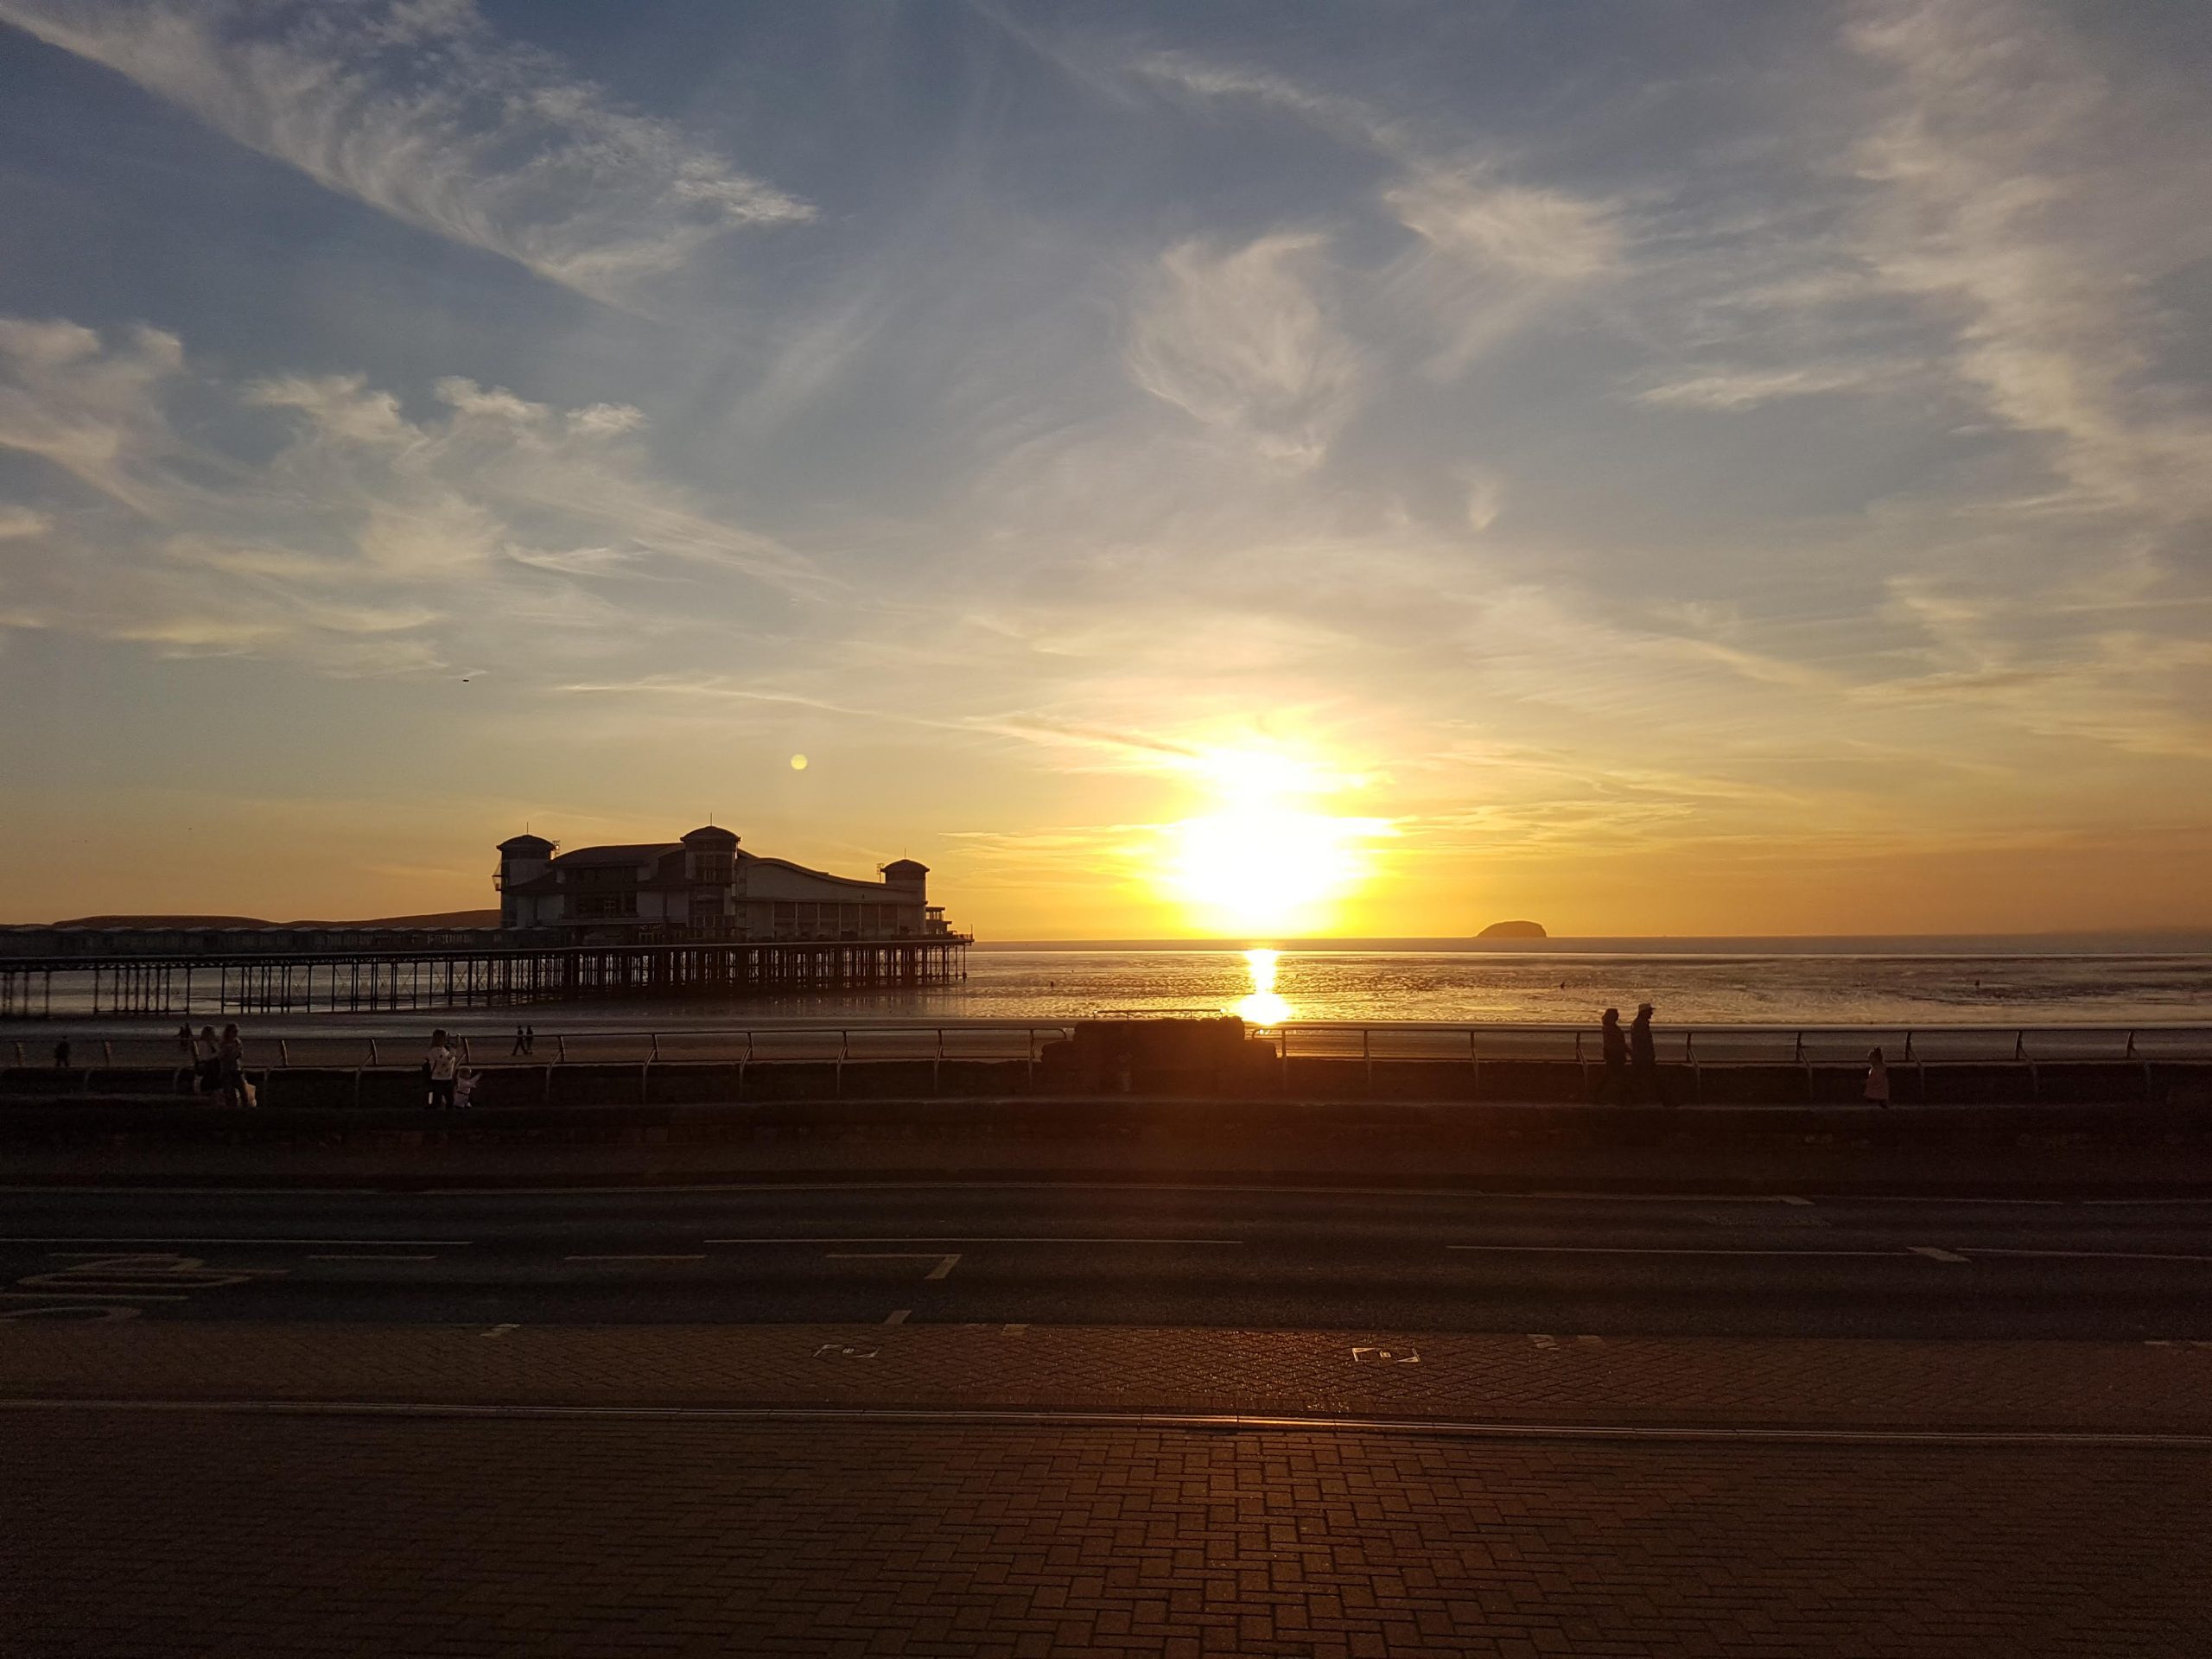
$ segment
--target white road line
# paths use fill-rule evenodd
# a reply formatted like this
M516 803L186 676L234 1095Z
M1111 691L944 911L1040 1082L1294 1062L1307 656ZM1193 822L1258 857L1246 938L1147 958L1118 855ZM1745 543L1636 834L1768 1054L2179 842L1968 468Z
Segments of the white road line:
M1968 1257L1953 1251L1938 1247L1928 1246L1909 1247L1912 1254L1938 1262L1955 1264L1970 1264Z
M898 1309L888 1315L883 1322L887 1325L896 1325L904 1324L911 1316L912 1309Z
M660 1421L868 1423L1022 1427L1227 1429L1291 1433L1338 1432L1483 1440L1958 1447L2088 1447L2212 1450L2212 1433L2155 1431L1891 1429L1661 1425L1597 1422L1533 1422L1379 1417L1051 1409L480 1404L447 1402L196 1400L0 1396L0 1411L69 1410L179 1414Z
M1899 1249L1765 1249L1734 1248L1674 1247L1617 1247L1476 1243L1445 1245L1446 1250L1492 1253L1542 1253L1611 1255L1663 1255L1779 1257L1880 1257L1900 1258L1908 1253Z
M96 1290L90 1288L78 1290L29 1292L12 1290L0 1293L0 1300L60 1300L77 1302L98 1300L111 1301L182 1301L188 1299L185 1295L111 1290L102 1286Z
M567 1255L563 1260L572 1262L701 1262L706 1258L702 1254L586 1254Z
M1978 1256L1995 1256L2101 1260L2131 1260L2198 1262L2212 1262L2212 1255L2153 1252L2069 1250L2062 1249L2008 1248L1973 1246L1973 1253Z
M480 1333L480 1337L486 1338L494 1338L501 1337L519 1326L513 1323L502 1323L495 1325L490 1329Z
M812 1236L708 1238L702 1242L709 1245L783 1245L912 1243L932 1245L1027 1244L1193 1246L1240 1247L1245 1241L1212 1238L1076 1237L1036 1236L938 1236L903 1235L872 1236Z
M0 1236L0 1244L200 1245L291 1247L296 1246L330 1246L467 1247L473 1241L453 1239L372 1239L315 1237L227 1237L54 1236Z
M925 1281L941 1281L946 1280L963 1258L957 1252L939 1255L935 1252L827 1252L824 1259L879 1260L927 1260L937 1255L937 1265L925 1275Z

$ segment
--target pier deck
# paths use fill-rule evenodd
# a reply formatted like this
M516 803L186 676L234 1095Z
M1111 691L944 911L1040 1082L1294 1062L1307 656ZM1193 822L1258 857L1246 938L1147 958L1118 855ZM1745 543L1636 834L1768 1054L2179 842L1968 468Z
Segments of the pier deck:
M0 959L0 1018L99 1015L406 1011L517 1005L630 995L746 995L904 988L957 983L966 978L969 936L949 934L892 939L694 942L671 944L429 948L381 951L289 951L232 955L176 954Z

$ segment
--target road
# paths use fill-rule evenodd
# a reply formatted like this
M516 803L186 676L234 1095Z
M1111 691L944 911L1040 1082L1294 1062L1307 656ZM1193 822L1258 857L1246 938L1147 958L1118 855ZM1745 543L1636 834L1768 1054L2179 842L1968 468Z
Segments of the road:
M2201 1340L2212 1338L2212 1201L2047 1202L1638 1197L1000 1185L850 1186L443 1193L9 1192L0 1194L0 1320L170 1319L512 1325L939 1323L1561 1332L1609 1336Z

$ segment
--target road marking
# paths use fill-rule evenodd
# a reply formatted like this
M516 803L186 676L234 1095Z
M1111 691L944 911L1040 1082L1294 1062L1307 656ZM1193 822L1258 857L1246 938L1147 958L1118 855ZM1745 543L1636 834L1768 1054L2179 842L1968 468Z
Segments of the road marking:
M901 1235L874 1236L821 1236L793 1237L742 1237L709 1238L702 1241L709 1245L776 1245L909 1243L931 1244L1056 1244L1084 1245L1116 1244L1163 1246L1192 1245L1225 1247L1243 1246L1244 1240L1203 1238L1078 1237L1052 1236L937 1236Z
M75 1260L75 1265L50 1272L23 1275L14 1282L20 1287L71 1288L80 1298L113 1294L130 1300L134 1289L175 1287L185 1291L233 1286L289 1274L289 1268L210 1268L202 1259L165 1253L105 1253Z
M512 1322L496 1325L487 1331L480 1333L482 1338L499 1338L519 1326Z
M1783 1205L1795 1206L1811 1207L1814 1201L1804 1198L1792 1195L1777 1195L1776 1201Z
M2074 1250L1974 1246L1975 1255L2069 1259L2157 1261L2198 1262L2212 1262L2212 1255L2150 1252Z
M89 1314L96 1317L81 1322L114 1322L140 1317L141 1309L124 1304L67 1300L58 1305L51 1304L14 1309L0 1309L0 1321L16 1322L45 1316L71 1316Z
M1766 1257L1898 1257L1905 1252L1896 1249L1777 1249L1699 1247L1630 1247L1460 1243L1444 1246L1449 1251L1493 1253L1547 1253L1610 1255L1672 1255Z
M1598 1422L1539 1422L1328 1415L1089 1411L1067 1409L588 1405L499 1405L451 1402L192 1400L0 1396L0 1412L50 1410L321 1417L391 1417L563 1421L883 1423L935 1426L1180 1428L1301 1433L1328 1431L1447 1439L1895 1446L1903 1447L2085 1447L2212 1450L2212 1433L2078 1430L1930 1430L1660 1425ZM827 1343L815 1351L817 1357L874 1357L880 1351Z
M897 1325L904 1324L911 1316L912 1309L899 1309L893 1312L883 1322L886 1325Z
M820 1344L814 1351L814 1357L831 1357L869 1359L878 1357L880 1351L876 1348L832 1343Z
M1909 1247L1912 1254L1938 1262L1956 1264L1969 1264L1969 1257L1940 1247L1924 1246Z
M1006 1324L1001 1328L1001 1334L1011 1337L1021 1336L1026 1334L1029 1327L1026 1323Z
M1395 1350L1370 1346L1354 1346L1350 1350L1354 1363L1418 1364L1421 1361L1416 1350L1407 1349Z
M588 1254L566 1255L563 1260L569 1262L702 1262L706 1258L701 1254Z
M473 1241L449 1239L386 1239L275 1237L89 1236L0 1236L0 1243L145 1245L467 1247Z
M316 1262L338 1262L358 1261L378 1262L430 1262L438 1259L433 1255L408 1255L356 1252L340 1254L310 1254L305 1259Z
M1547 1334L1531 1334L1529 1339L1533 1346L1540 1350L1548 1351L1556 1349L1558 1344L1555 1338Z
M85 1289L56 1291L0 1291L0 1300L58 1300L76 1302L84 1302L92 1299ZM188 1299L185 1295L120 1291L103 1286L97 1292L98 1299L119 1301L183 1301Z
M825 1252L825 1259L882 1260L926 1260L935 1256L938 1265L925 1275L925 1281L943 1281L963 1258L958 1253L940 1255L935 1252Z

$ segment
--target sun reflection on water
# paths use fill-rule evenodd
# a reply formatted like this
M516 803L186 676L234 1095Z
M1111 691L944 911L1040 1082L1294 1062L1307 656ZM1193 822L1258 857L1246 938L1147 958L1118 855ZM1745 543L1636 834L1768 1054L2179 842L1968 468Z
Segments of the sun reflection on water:
M1232 1011L1249 1025L1266 1027L1277 1026L1294 1016L1293 1006L1275 992L1280 952L1273 949L1255 948L1244 952L1253 990L1233 1006Z

